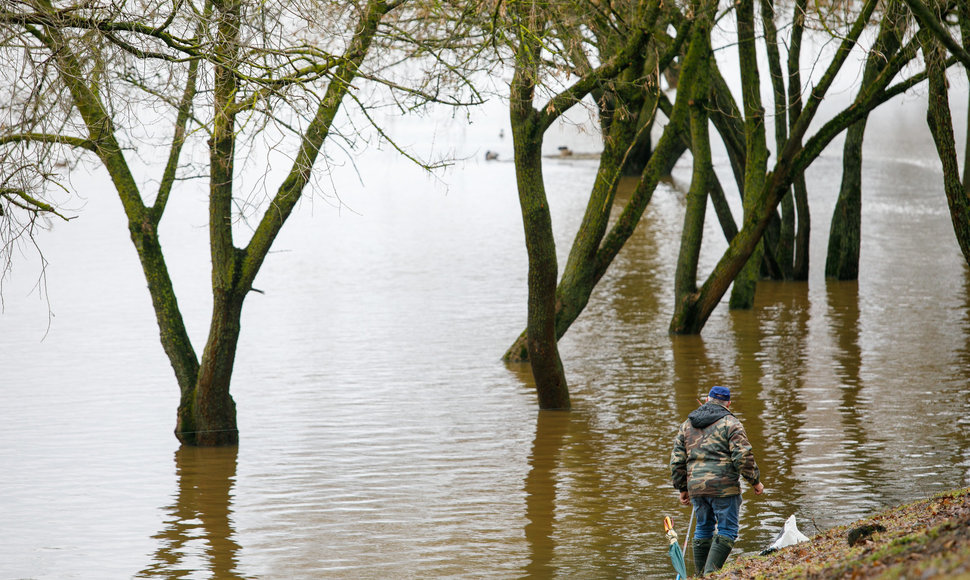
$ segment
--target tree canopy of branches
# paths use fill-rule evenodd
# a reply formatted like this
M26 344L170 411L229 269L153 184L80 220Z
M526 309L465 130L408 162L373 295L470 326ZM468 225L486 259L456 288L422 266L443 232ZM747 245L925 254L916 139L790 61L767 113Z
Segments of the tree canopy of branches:
M902 4L873 0L833 10L799 1L781 8L770 0L744 0L723 8L716 2L697 1L659 6L633 2L604 4L593 2L506 3L521 16L510 25L520 35L515 54L516 74L510 89L512 126L521 127L516 144L516 163L530 266L528 327L504 358L531 361L542 408L569 404L556 343L581 312L594 288L637 224L660 178L685 149L690 148L694 164L674 289L676 300L669 332L697 334L731 286L731 308L751 308L757 280L764 276L806 279L808 270L809 195L804 172L831 142L850 127L861 128L867 115L875 108L927 79L927 71L916 65L919 48L932 37L959 57L961 50L947 33L946 17L958 4L940 4L938 11L919 17L921 27L906 28ZM539 148L548 117L587 94L595 95L603 129L604 149L587 211L555 292L552 288L557 267L539 161ZM616 180L636 140L629 133L611 132L622 125L623 114L634 119L648 92L668 119L628 204L615 210L612 203ZM821 105L864 33L880 24L883 31L872 50L870 64L854 102L824 120L819 118ZM735 225L719 179L711 164L708 124L712 124L726 146L743 207L740 226ZM708 200L712 201L729 245L714 268L700 284L697 269ZM817 57L810 68L820 74L804 84L801 43L806 26L830 34L835 50ZM675 101L668 102L642 64L652 63L654 73L670 73L671 58L662 56L664 47L676 47L680 70ZM720 18L733 19L737 36L720 49L734 51L736 58L717 61L712 56L712 35ZM612 29L619 40L634 37L621 24L635 27L639 49L622 58L621 41L604 42ZM581 79L560 94L552 88L563 70ZM733 76L741 79L736 95L724 80L720 66L736 65ZM957 199L959 172L947 171L948 198ZM958 238L963 237L956 223L967 224L958 203L950 201ZM533 107L533 100L543 87L554 95L545 106ZM936 70L941 74L955 60L938 50ZM584 11L590 16L569 27L565 15ZM761 87L769 87L773 115L766 114ZM580 93L569 91L592 80L595 87ZM774 119L774 153L766 133ZM768 75L759 70L760 54L768 60ZM949 152L953 137L937 130ZM943 127L953 127L948 117L933 115ZM783 8L792 12L780 23ZM544 392L557 394L544 402ZM910 6L921 0L904 0Z
M338 134L333 121L348 103L360 118L371 120L374 94L390 95L388 102L405 111L426 102L459 103L459 95L477 98L452 72L461 68L469 37L455 32L463 23L462 10L440 2L369 0L363 2L214 0L118 0L82 2L43 0L10 0L0 6L0 59L3 63L0 136L0 208L20 229L9 229L8 241L26 232L39 215L58 212L45 199L79 160L105 169L126 215L129 233L144 273L165 350L181 391L175 434L183 444L207 446L237 444L236 411L230 388L243 303L278 233L311 183L314 168L325 161L327 142L339 137L352 144L353 134ZM200 357L189 337L168 269L158 229L170 200L189 178L204 178L208 184L212 309L208 337ZM241 191L242 158L252 162L261 134L288 142L290 166L275 190L260 198L257 192ZM143 170L135 164L139 158L164 160ZM382 87L383 93L362 91L369 85ZM159 138L161 123L169 127Z
M243 303L276 237L312 181L314 168L326 161L326 144L338 138L353 144L354 132L339 134L334 121L348 106L386 140L372 113L378 93L403 114L425 103L467 104L481 99L469 79L493 58L512 72L507 94L513 138L517 188L528 257L528 305L526 327L504 358L531 362L541 409L568 409L571 402L557 342L584 310L597 284L635 230L659 183L687 150L693 163L674 284L675 303L668 330L674 334L698 334L731 287L730 308L751 308L759 278L807 279L810 187L804 173L834 139L846 132L842 191L832 219L827 275L845 279L858 275L862 144L867 116L878 106L928 80L927 120L942 163L944 187L958 243L970 264L970 171L960 172L947 88L947 71L958 62L970 72L970 7L958 0L865 0L857 2L662 0L574 0L455 2L439 0L269 0L122 0L96 1L11 0L0 6L0 92L0 240L5 255L47 219L69 219L50 198L68 172L82 163L96 163L107 172L127 217L129 232L148 284L163 344L181 391L176 434L187 445L224 445L239 440L230 385ZM188 337L164 255L158 228L171 197L191 177L207 181L213 311L201 357ZM603 148L583 219L560 275L543 170L542 147L546 130L577 105L591 108L602 131ZM242 164L269 133L289 139L289 167L276 188L263 197L241 191ZM824 118L820 112L836 80L860 49L868 56L853 102ZM702 279L698 266L709 202L728 244L712 270ZM827 37L827 50L804 60L801 47L806 32ZM730 162L730 175L715 172L711 154L714 138L722 140ZM615 200L621 175L636 175L629 199ZM148 179L134 163L139 158L163 159ZM740 195L741 217L737 222L726 197L732 188ZM661 89L664 80L677 89L669 95Z

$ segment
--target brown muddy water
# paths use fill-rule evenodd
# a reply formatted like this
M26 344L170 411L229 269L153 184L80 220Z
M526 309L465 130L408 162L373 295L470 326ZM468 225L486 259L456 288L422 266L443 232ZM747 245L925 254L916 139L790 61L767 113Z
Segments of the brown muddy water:
M499 139L502 109L491 119L436 134L472 158L434 180L389 153L367 152L357 170L337 168L317 185L339 188L341 207L321 194L305 203L268 260L246 307L233 387L242 435L239 449L179 449L172 432L179 394L159 344L151 306L115 200L96 176L81 184L80 218L41 238L48 265L43 293L34 287L39 269L28 250L5 280L0 328L0 578L672 578L661 523L668 514L683 536L691 511L679 505L668 478L669 446L678 425L712 384L728 385L757 453L767 491L761 498L746 489L738 553L762 550L792 513L807 534L858 518L880 508L970 483L970 276L953 236L936 161L917 98L879 112L868 135L861 275L858 283L827 283L822 275L829 220L839 179L839 147L831 147L809 173L813 215L813 270L809 283L761 283L755 310L730 313L722 303L700 337L668 337L672 282L689 161L655 195L641 227L598 288L586 312L561 343L576 410L568 413L538 413L528 369L498 360L525 322L526 264L508 138ZM201 348L208 318L204 197L194 192L177 201L161 235L171 247L170 265L193 336ZM578 225L595 164L583 159L549 159L546 177L562 255ZM549 147L595 148L595 138L563 128L549 138ZM717 229L709 225L704 271L724 246ZM486 148L501 152L499 162L481 162ZM418 120L394 129L420 132Z

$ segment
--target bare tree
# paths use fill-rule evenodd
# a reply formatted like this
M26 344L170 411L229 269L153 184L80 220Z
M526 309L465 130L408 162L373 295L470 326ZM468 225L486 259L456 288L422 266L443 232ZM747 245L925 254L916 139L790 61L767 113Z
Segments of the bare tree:
M612 13L595 3L571 2L530 3L517 1L508 2L507 21L497 30L508 30L509 45L514 55L514 73L510 87L510 119L512 128L518 193L524 226L529 267L528 278L529 289L525 346L536 383L540 409L569 409L570 398L557 344L560 335L557 328L561 292L557 291L558 266L550 212L542 172L542 146L545 133L552 123L594 91L612 82L636 84L643 71L643 54L653 23L660 14L660 1L623 3L626 35L610 54L601 54L594 43L585 43L596 35L588 33L586 20L611 19L621 13ZM588 255L580 258L582 266L589 269L607 224L617 173L611 186L593 188L598 212L588 213L573 248L572 263L578 249ZM623 155L615 151L614 173L621 169ZM580 300L584 306L595 280ZM635 139L626 139L622 144L632 148ZM562 76L572 81L562 84ZM632 79L621 78L628 72Z
M2 189L5 214L14 206L28 216L54 212L44 201L64 172L74 169L77 158L104 167L127 216L128 229L147 283L164 347L181 392L175 436L184 444L206 446L237 444L236 407L230 392L243 304L274 241L312 179L314 167L323 162L327 142L337 138L350 142L355 136L336 132L333 120L346 104L352 105L359 116L369 120L372 104L360 86L378 82L393 99L387 102L406 109L428 101L457 103L462 92L446 90L443 71L454 71L463 54L448 48L461 43L462 8L445 3L398 0L335 1L321 0L121 0L95 1L9 0L0 7L0 57L4 63L1 140L4 180L15 184ZM158 233L171 195L190 177L207 179L213 311L207 340L200 357L187 333ZM283 180L269 194L241 190L239 161L259 147L258 136L271 134L287 138L290 165ZM138 179L137 158L164 160L146 164L152 178ZM162 122L169 126L163 138L155 137ZM67 168L52 172L47 165L66 163Z
M563 2L546 16L556 25L549 28L551 40L565 46L559 53L564 62L552 71L565 68L580 75L601 74L592 63L609 56L615 66L611 77L601 77L590 91L592 112L599 121L603 144L596 175L582 221L574 239L555 292L555 335L560 339L582 312L597 284L634 230L656 187L686 150L689 143L686 114L674 114L661 90L660 78L668 71L677 67L691 19L673 17L680 8L670 5L630 1L612 4L608 7L597 3ZM618 213L614 206L620 177L632 173L639 177L635 191ZM507 361L528 361L527 330L522 332L502 358ZM663 111L669 119L655 148L651 146L649 134ZM622 61L617 60L631 39L637 39L637 33L642 37L641 46ZM581 24L568 26L563 13L571 10ZM676 23L677 36L669 37L665 26L672 21ZM610 227L611 216L619 218Z

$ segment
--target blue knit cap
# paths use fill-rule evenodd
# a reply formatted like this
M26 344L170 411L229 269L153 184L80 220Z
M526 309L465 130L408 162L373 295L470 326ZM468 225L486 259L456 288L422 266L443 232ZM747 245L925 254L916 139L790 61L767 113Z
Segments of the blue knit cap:
M730 401L731 396L730 391L727 387L719 386L714 386L710 391L708 396L711 398L720 400L725 401Z

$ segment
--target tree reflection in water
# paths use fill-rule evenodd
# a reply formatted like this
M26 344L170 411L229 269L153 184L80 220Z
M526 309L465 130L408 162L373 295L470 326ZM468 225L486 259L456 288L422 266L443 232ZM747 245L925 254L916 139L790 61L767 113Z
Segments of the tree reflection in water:
M560 456L569 427L570 417L569 413L558 411L540 411L537 416L536 433L533 446L529 459L530 469L525 480L525 489L527 501L525 534L530 550L530 560L525 575L530 578L546 578L554 575L555 569L553 562L555 549L554 532L556 505L556 471L559 466Z
M185 578L201 570L208 570L213 578L226 579L243 579L237 571L239 545L234 541L235 532L232 526L231 513L232 488L235 482L238 447L201 448L184 446L175 452L176 475L178 482L178 491L173 504L164 508L168 515L165 527L153 537L159 545L149 566L140 573L137 577Z

